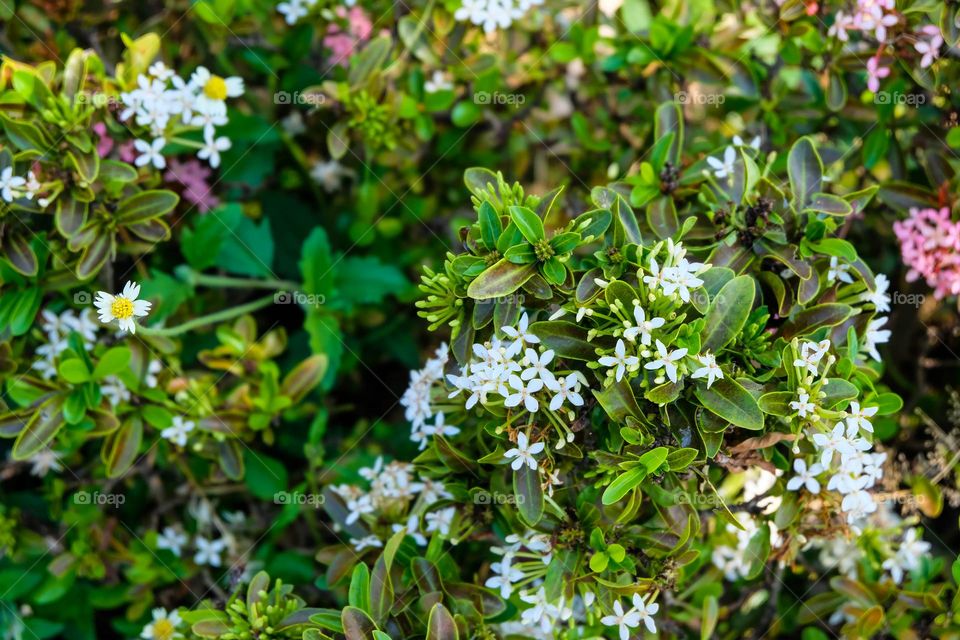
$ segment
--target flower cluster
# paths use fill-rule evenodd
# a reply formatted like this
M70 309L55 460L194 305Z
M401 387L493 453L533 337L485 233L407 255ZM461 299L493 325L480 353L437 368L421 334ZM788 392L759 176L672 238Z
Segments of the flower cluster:
M44 186L39 181L33 170L28 170L26 176L15 175L13 166L9 166L0 171L0 198L3 202L10 203L20 199L31 201L43 190ZM37 203L41 208L45 208L50 203L44 198L38 198Z
M80 336L83 347L88 352L92 350L96 343L97 338L96 334L99 325L93 320L91 309L85 308L78 313L71 309L66 309L58 314L48 309L44 309L41 313L42 320L41 327L46 342L37 347L36 353L39 357L32 363L32 368L38 371L44 379L51 379L56 375L59 356L69 347L68 340L70 334L75 332Z
M138 166L152 165L161 170L168 165L162 151L168 142L175 142L198 149L197 157L208 162L214 169L220 165L221 153L231 148L231 141L227 136L216 137L216 128L228 124L226 99L242 96L244 89L243 79L236 77L224 78L211 73L206 67L199 66L187 81L159 61L149 67L148 73L139 75L136 88L120 94L124 106L119 119L133 122L145 131L151 140L139 139L134 142L138 154L134 162ZM200 129L204 138L202 143L177 137L182 133Z
M454 12L454 18L459 21L469 22L477 26L481 26L487 34L493 33L498 29L508 29L515 20L520 20L532 7L544 4L542 0L462 0L461 6Z
M881 57L886 46L891 43L892 37L900 28L903 16L897 10L895 0L858 0L851 14L840 11L835 14L833 22L827 33L844 44L850 41L849 31L857 31L879 43L876 53L869 58L866 64L869 90L875 93L879 90L881 80L891 74L891 68L883 64ZM938 59L944 40L939 28L935 25L925 25L919 29L913 40L913 45L917 53L921 55L920 68L928 68Z
M545 534L529 531L524 534L510 534L505 539L506 545L491 547L491 551L500 557L499 561L491 563L490 569L495 574L486 580L485 586L498 590L502 597L509 598L514 590L514 585L521 583L526 584L543 578L552 559L552 544L549 536Z
M344 523L349 526L360 523L366 535L350 536L349 543L357 553L369 548L380 548L389 536L400 531L413 538L419 546L427 545L427 536L436 535L456 542L457 529L455 525L456 507L433 508L438 501L449 500L452 496L442 482L414 475L413 464L397 461L384 464L382 457L378 457L373 466L360 469L359 475L370 483L366 490L357 485L343 484L331 486L331 491L343 502L347 515ZM388 523L390 529L377 530Z
M951 221L950 210L946 207L938 209L930 208L911 208L907 219L895 222L893 228L900 245L900 249L903 261L909 268L906 280L914 281L922 277L934 291L934 295L939 299L960 294L960 222Z

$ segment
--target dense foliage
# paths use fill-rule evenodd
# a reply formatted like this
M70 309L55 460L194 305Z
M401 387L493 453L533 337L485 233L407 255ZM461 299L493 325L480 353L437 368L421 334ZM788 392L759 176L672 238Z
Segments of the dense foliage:
M263 1L219 0L82 3L75 0L7 0L0 9L0 634L5 639L497 638L960 638L960 397L954 387L960 341L960 229L957 80L960 9L951 3L883 0L759 2L624 0Z

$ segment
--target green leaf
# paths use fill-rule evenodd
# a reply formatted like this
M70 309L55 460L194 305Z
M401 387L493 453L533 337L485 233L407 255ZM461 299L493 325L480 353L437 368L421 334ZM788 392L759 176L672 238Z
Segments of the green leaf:
M535 322L530 327L530 332L539 337L544 347L555 351L557 356L561 358L567 358L589 362L597 359L594 343L586 341L586 333L576 324L560 320Z
M171 212L179 202L179 197L176 193L166 190L147 190L120 201L117 206L116 216L119 223L125 225L148 221Z
M646 452L640 456L639 461L647 470L648 474L653 473L659 469L667 459L669 450L664 446L660 446Z
M91 379L91 374L83 360L76 358L69 358L60 362L58 369L59 376L70 384L81 384Z
M488 201L483 201L478 210L478 216L481 233L481 237L486 248L491 251L495 249L497 245L497 241L503 230L502 223L495 209Z
M180 248L189 265L198 271L202 271L216 264L221 247L225 239L226 231L222 222L213 216L200 216L192 228L185 228L181 236ZM322 227L317 227L316 231L322 231Z
M792 317L782 328L782 336L786 341L798 336L807 335L824 326L835 326L845 321L854 314L855 309L849 305L838 303L825 303L804 310Z
M238 203L232 203L210 211L205 215L212 216L222 223L221 232L224 238L215 263L231 273L256 277L274 276L272 269L274 253L274 246L269 219L264 219L259 225L244 215Z
M458 640L459 635L456 623L452 615L441 603L437 603L432 608L430 612L427 627L426 640Z
M45 154L51 145L46 136L42 130L29 121L23 120L14 120L4 114L0 113L0 120L2 120L3 129L11 143L20 150L26 150L35 149Z
M877 415L890 415L899 412L903 406L903 401L898 394L886 392L888 393L881 393L873 397L866 405L878 407Z
M555 255L543 263L541 268L544 276L549 283L558 286L562 285L566 279L567 270L563 264Z
M616 422L623 422L627 416L640 417L642 413L628 381L624 379L599 390L593 388L592 392L609 417Z
M858 258L857 251L851 243L845 240L838 238L824 238L818 241L808 243L809 247L815 251L823 254L837 257L849 262L855 262Z
M728 378L724 378L715 381L708 390L704 384L698 384L695 388L695 395L707 410L736 426L751 430L759 430L763 428L763 414L755 398L736 381Z
M679 232L679 223L675 205L672 198L668 196L664 196L655 200L648 205L646 210L647 222L656 235L662 239L672 238Z
M711 301L705 316L705 324L701 334L701 352L710 351L716 353L740 335L751 311L754 302L756 287L751 276L737 276L725 284Z
M341 624L346 640L373 640L373 633L377 628L376 624L368 614L356 607L348 606L343 609L341 615Z
M641 465L627 471L618 476L614 481L609 484L602 495L601 501L605 505L611 505L617 503L644 480L648 472L646 467Z
M680 448L670 452L666 459L667 465L670 471L681 471L690 465L696 458L699 452L694 448L687 447Z
M55 397L40 406L34 416L19 433L12 448L12 456L14 460L26 460L48 445L54 438L64 423L61 409L63 401L61 397Z
M475 300L481 300L505 296L514 292L538 272L535 264L520 265L514 264L504 258L488 268L470 283L467 290L468 295Z
M142 441L143 433L143 421L138 417L133 417L110 435L104 443L104 460L108 477L117 478L126 472L135 461Z
M537 524L543 516L544 508L544 498L540 481L539 473L525 464L513 472L513 486L519 512L523 520L531 527Z
M275 498L275 494L286 490L288 474L286 467L279 461L260 452L254 452L247 447L244 452L245 482L252 495L264 500L271 500Z
M808 137L802 137L793 144L788 156L788 173L794 201L799 208L806 208L813 195L821 192L823 165L813 141Z
M846 200L842 198L831 194L818 193L813 195L807 205L806 209L813 212L844 216L849 215L853 210L851 204Z
M545 238L545 232L543 223L536 213L526 207L518 206L511 206L509 209L511 219L528 242L534 245Z
M401 270L392 264L385 264L372 255L362 257L348 257L341 260L336 271L336 288L337 302L345 302L358 305L380 304L387 295L398 295L410 288L410 283Z
M114 347L107 351L100 359L93 372L93 379L100 380L111 375L115 375L123 371L128 368L131 360L131 352L129 348L125 347Z
M348 598L349 605L365 611L370 611L369 593L370 585L370 574L367 565L361 562L355 566L350 582Z

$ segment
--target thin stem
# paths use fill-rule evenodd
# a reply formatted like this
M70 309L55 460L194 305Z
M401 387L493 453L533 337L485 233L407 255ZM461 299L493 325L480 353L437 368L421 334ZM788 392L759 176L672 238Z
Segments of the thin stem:
M301 285L295 282L271 279L235 278L237 277L203 274L187 267L183 267L177 270L177 275L182 279L196 285L201 285L210 287L277 290L297 290Z
M260 309L274 303L274 295L269 295L236 307L199 317L179 325L163 328L140 327L140 332L144 335L172 337L183 334L190 330L211 324L222 322Z

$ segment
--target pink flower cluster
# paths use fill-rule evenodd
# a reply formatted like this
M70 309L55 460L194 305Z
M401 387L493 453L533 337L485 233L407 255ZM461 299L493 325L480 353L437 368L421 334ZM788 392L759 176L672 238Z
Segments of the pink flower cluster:
M359 7L353 7L348 11L343 7L337 7L337 15L347 21L347 31L345 32L336 24L331 24L323 40L324 46L330 49L334 59L333 64L338 64L345 67L356 46L369 38L373 29L373 24L364 10Z
M922 277L934 291L935 297L941 299L947 296L960 294L960 222L951 221L949 209L945 207L940 209L928 208L923 209L911 208L908 219L894 223L893 228L900 243L903 261L909 268L906 280L914 281Z
M200 213L205 213L218 205L220 201L212 192L213 187L207 183L212 171L194 158L182 163L176 159L172 159L169 164L169 168L164 175L164 180L171 183L178 183L183 186L182 193L184 199L196 206Z
M875 93L879 91L880 81L890 75L891 67L882 65L881 54L893 28L900 24L902 17L896 10L895 0L857 0L856 6L851 15L841 11L836 14L827 34L843 42L849 42L849 30L871 35L880 45L875 54L870 57L866 65L868 90ZM940 49L944 42L940 29L934 25L925 25L913 36L914 48L921 55L920 67L925 68L930 67L940 55Z

